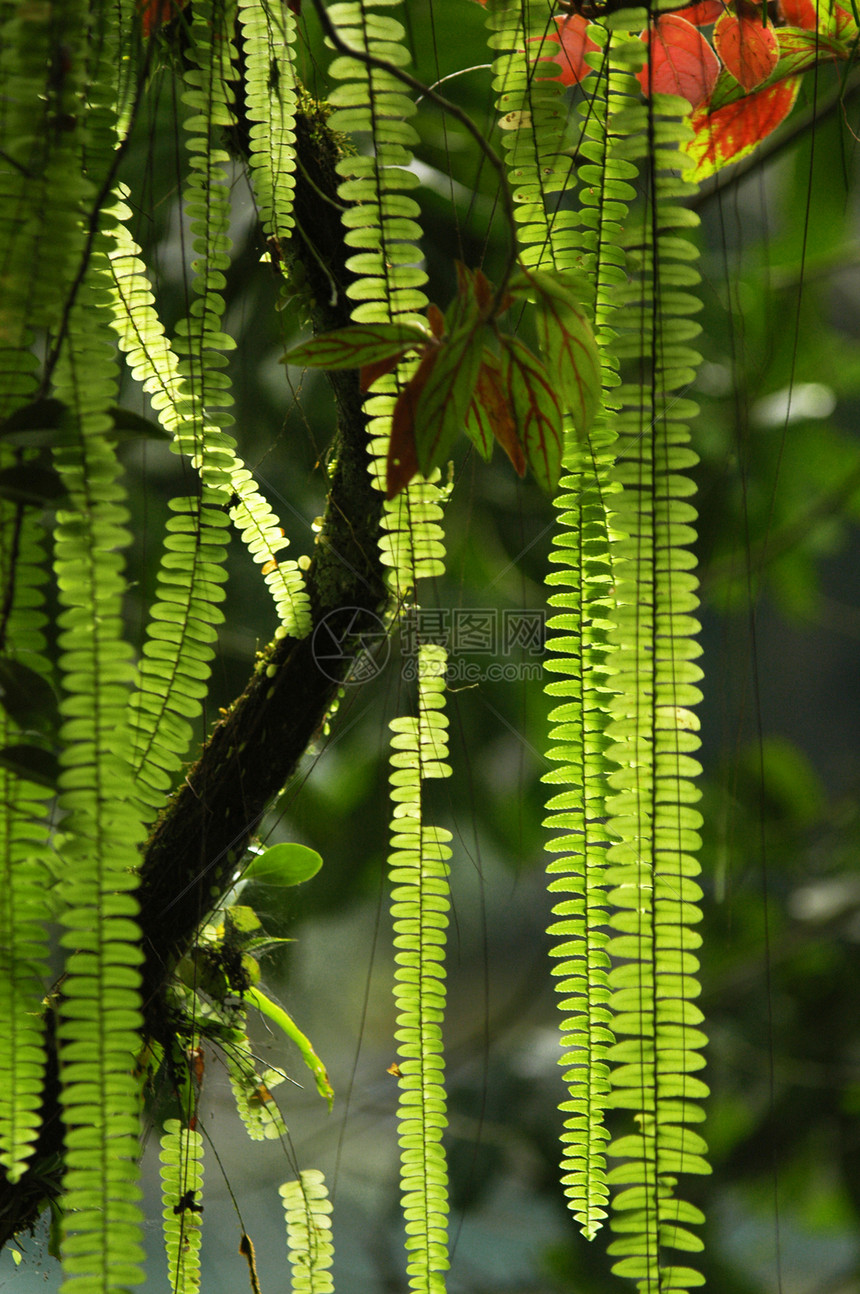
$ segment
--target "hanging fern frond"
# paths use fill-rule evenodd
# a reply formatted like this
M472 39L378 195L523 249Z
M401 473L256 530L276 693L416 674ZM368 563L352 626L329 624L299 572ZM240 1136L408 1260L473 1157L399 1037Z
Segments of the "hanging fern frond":
M220 488L211 491L212 506L204 508L198 499L172 501L171 507L178 515L170 521L158 578L158 592L143 652L140 689L133 701L133 722L139 734L137 758L141 799L154 810L171 784L191 741L191 721L200 711L200 699L206 694L216 626L222 619L223 583L226 579L224 533L228 520L223 508L232 494L238 497L230 512L272 592L281 624L277 634L304 637L310 628L310 613L303 577L297 563L277 558L287 542L266 500L256 489L252 476L236 455L232 438L203 419L200 440L194 387L171 348L156 313L151 288L136 246L123 223L132 213L121 203L113 213L117 220L117 250L112 258L114 326L133 373L151 396L162 425L173 434L175 451L188 453L205 481L214 474Z
M118 50L115 9L72 4L63 8L72 46L61 54L76 92L68 109L77 113L74 134L78 151L69 181L54 177L67 202L72 186L77 237L72 243L76 278L52 285L63 301L64 332L54 339L55 392L66 408L64 434L52 453L65 491L54 528L54 567L59 607L57 641L62 684L58 807L63 827L55 839L66 968L56 1006L61 1115L65 1130L64 1205L61 1247L66 1291L115 1288L140 1282L142 1256L138 1177L138 1092L133 1075L141 1025L139 930L134 892L142 825L133 805L125 712L134 672L130 649L123 640L121 615L125 584L121 553L130 541L109 410L116 402L118 367L108 324L109 238L95 223L85 232L84 215L95 199L95 186L108 172L116 148L115 85Z
M334 1286L330 1271L334 1253L331 1235L331 1216L332 1208L322 1171L310 1169L302 1172L299 1179L285 1183L279 1189L286 1217L288 1253L292 1276L292 1294L333 1294Z
M267 500L258 492L252 475L237 455L233 438L204 420L201 450L195 450L193 417L196 405L192 385L180 374L179 363L156 312L153 294L140 253L125 224L133 214L123 202L115 208L117 249L111 261L114 274L114 326L133 375L150 397L161 423L174 437L174 451L188 453L194 466L203 473L208 467L227 474L230 496L237 496L229 514L256 563L266 570L265 580L274 599L281 632L300 639L310 631L310 611L302 573L297 563L278 556L289 544Z
M449 776L446 717L444 713L444 674L447 655L442 647L427 644L419 649L419 715L392 720L392 852L390 858L397 971L395 979L400 1100L398 1110L402 1203L406 1227L410 1289L422 1294L444 1290L444 1272L449 1266L447 1243L448 1192L446 1162L441 1140L447 1123L441 1026L445 1007L445 948L449 906L448 885L449 831L423 824L421 810L422 780Z
M336 110L328 121L332 129L368 138L373 153L347 155L338 162L339 196L349 205L343 216L347 245L359 249L346 264L358 277L348 292L353 301L352 319L358 322L422 322L427 303L421 253L416 244L421 235L418 205L410 195L420 181L410 166L417 135L410 122L417 109L393 74L342 55L333 61L330 75L339 82L329 98ZM380 558L391 573L390 581L396 601L403 602L419 579L442 575L444 550L438 484L417 480L395 499L384 502ZM374 10L399 7L400 0L381 0L375 7L352 1L333 5L328 12L340 35L352 48L403 68L409 61L402 25L392 17ZM398 386L395 375L379 379L365 405L369 418L371 469L377 487L384 492L391 422Z
M613 1140L608 1153L620 1161L608 1179L620 1189L613 1199L615 1273L635 1278L641 1291L686 1289L703 1283L697 1270L677 1263L673 1251L696 1252L703 1244L689 1226L702 1220L700 1210L674 1196L679 1174L708 1172L705 1142L691 1126L704 1118L699 1102L708 1090L696 1073L704 1066L702 1014L695 1004L700 890L697 880L700 816L696 808L698 723L690 708L700 701L694 560L689 548L694 538L693 483L684 473L696 463L686 424L697 408L679 392L691 382L700 356L688 344L700 330L689 316L697 310L695 250L687 235L698 218L678 201L688 194L680 145L688 128L679 119L684 102L655 96L646 105L627 110L622 128L630 133L626 147L641 158L647 192L627 235L642 268L619 295L627 326L614 341L615 354L634 371L619 388L621 448L615 474L623 487L615 502L620 557L615 587L618 648L614 658L612 744L607 755L619 764L606 805L615 842L608 852L608 899L613 936L606 947L614 962L609 977L616 1043L610 1050L613 1106L632 1113L634 1127Z
M202 1192L203 1184L203 1141L200 1132L187 1128L178 1118L165 1121L161 1142L161 1171L163 1210L163 1233L171 1294L196 1294L200 1287L200 1254L203 1218Z
M72 313L68 342L57 368L57 389L76 423L78 438L54 453L69 499L58 514L55 535L55 568L61 608L58 624L63 682L59 808L64 815L59 843L64 948L70 950L59 1008L58 1038L63 1118L66 1129L65 1210L62 1249L68 1288L102 1289L141 1280L137 1169L138 1095L133 1074L140 1022L136 868L143 827L132 806L132 777L124 755L130 743L124 715L134 674L129 650L120 637L124 585L118 552L129 543L114 451L105 434L113 425L107 409L115 401L116 365L107 328L107 257L98 246Z
M604 1117L610 1090L607 1052L614 1039L610 1026L604 870L608 843L604 816L607 770L606 699L611 687L613 558L608 515L613 487L610 481L616 435L610 419L600 414L585 443L580 443L569 414L565 424L564 474L556 504L560 514L550 562L561 568L547 577L549 587L564 589L548 601L563 612L550 620L547 668L564 679L547 685L547 694L566 700L552 712L549 758L563 765L543 779L560 790L548 800L548 826L560 834L547 847L561 856L548 866L549 891L556 899L549 928L563 1020L561 1026L562 1063L570 1099L564 1103L562 1182L574 1216L591 1239L605 1219L609 1193L605 1151L609 1137ZM618 381L616 360L607 352L615 286L624 254L620 244L620 224L633 191L627 181L636 168L610 158L606 122L620 95L617 79L604 74L584 109L586 116L577 143L583 153L600 151L602 167L581 166L584 213L559 205L559 197L575 187L574 171L558 144L566 131L562 84L542 77L541 51L548 24L546 6L537 2L490 12L491 46L501 51L493 66L498 110L507 125L503 133L525 265L559 271L580 269L601 357L604 407Z
M293 198L295 186L295 115L297 99L293 52L296 30L295 18L287 5L273 5L256 0L239 0L239 16L242 28L245 66L245 114L252 123L249 133L249 163L253 189L264 231L278 238L285 236L293 226Z
M0 768L0 1160L11 1182L17 1182L26 1167L40 1128L45 1051L41 1021L32 1006L43 997L47 956L45 922L50 904L46 901L50 883L47 810L54 790L1 763ZM37 508L0 502L0 586L4 591L4 609L0 627L0 677L4 694L0 714L0 751L10 758L9 747L23 747L32 758L42 758L48 772L54 756L45 747L32 745L32 733L39 729L41 739L53 738L56 702L49 682L50 667L45 655L45 556L41 542L43 524ZM11 466L16 456L0 448L0 465Z

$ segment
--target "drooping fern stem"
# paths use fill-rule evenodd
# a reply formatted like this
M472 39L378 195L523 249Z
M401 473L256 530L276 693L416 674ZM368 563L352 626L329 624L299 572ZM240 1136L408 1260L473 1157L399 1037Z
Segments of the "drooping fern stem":
M448 777L447 719L444 713L445 648L434 645L424 645L418 650L418 716L392 720L392 852L390 857L397 970L395 976L400 1101L398 1108L402 1203L406 1227L410 1288L417 1294L437 1294L445 1289L443 1272L448 1269L447 1228L448 1202L446 1160L440 1138L447 1123L441 1026L445 1007L445 944L449 905L448 886L449 831L422 823L422 783L429 778Z

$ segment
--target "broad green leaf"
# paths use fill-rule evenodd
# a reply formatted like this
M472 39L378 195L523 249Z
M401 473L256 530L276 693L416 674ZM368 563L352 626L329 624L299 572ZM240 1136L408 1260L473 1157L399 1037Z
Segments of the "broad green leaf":
M419 469L425 477L436 467L444 463L457 436L463 429L478 377L484 342L484 329L474 308L464 323L442 342L437 358L415 405L414 418L415 446Z
M231 934L240 938L241 942L245 942L244 936L248 936L261 929L261 922L255 910L247 905L237 904L229 908L225 914L225 927L229 924Z
M563 448L562 413L556 397L553 379L538 359L517 337L503 336L502 340L504 380L509 403L514 415L518 436L523 447L527 464L541 488L548 494L554 493L559 478Z
M322 858L317 852L305 846L295 843L283 843L272 846L253 858L250 864L244 873L244 879L282 887L298 885L308 880L318 872L322 866Z
M410 349L422 347L433 341L432 334L417 325L385 322L377 324L358 325L323 334L288 351L283 357L281 362L299 367L314 367L331 370L360 368L405 354Z

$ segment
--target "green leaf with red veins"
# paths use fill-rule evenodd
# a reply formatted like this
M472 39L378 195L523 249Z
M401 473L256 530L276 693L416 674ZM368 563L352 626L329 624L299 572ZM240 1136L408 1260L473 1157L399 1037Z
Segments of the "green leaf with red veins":
M411 349L422 348L433 341L432 333L419 326L403 323L379 323L353 326L323 334L288 351L280 361L297 367L314 367L329 370L357 369L400 357Z
M480 368L473 401L467 418L466 431L486 460L492 455L493 439L497 440L508 456L520 477L525 476L526 464L522 446L518 438L514 414L509 402L501 364L492 352L485 350Z
M576 274L560 275L523 268L512 278L511 289L515 293L526 284L536 307L536 325L539 342L547 370L555 381L562 405L571 415L578 434L585 437L592 425L601 395L601 378L600 359L590 324L579 302L580 278Z
M445 462L456 438L463 430L476 385L485 338L485 329L477 315L477 307L473 302L468 318L439 345L437 359L416 404L414 415L415 446L419 468L425 478L435 468Z
M556 397L554 380L540 361L518 338L506 335L502 337L502 368L507 399L514 416L518 437L524 451L526 463L542 490L551 495L555 492L560 474L563 449L562 412Z

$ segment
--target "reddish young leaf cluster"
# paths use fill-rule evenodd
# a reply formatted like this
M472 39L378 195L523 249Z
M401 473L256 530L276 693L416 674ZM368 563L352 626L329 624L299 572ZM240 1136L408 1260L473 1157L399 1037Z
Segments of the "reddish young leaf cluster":
M800 74L824 58L848 61L860 34L852 13L829 0L778 0L779 26L763 15L762 7L747 0L702 0L688 7L660 15L642 35L650 54L638 78L644 94L665 93L682 96L690 105L694 136L686 148L696 163L692 178L703 179L728 163L745 157L787 116L797 97ZM567 85L581 84L593 71L585 56L600 47L589 36L590 22L577 12L555 18L556 29L546 36L540 62L545 66L556 64L560 70L549 75ZM710 42L700 29L712 27Z
M142 35L147 39L156 31L173 20L185 6L189 0L138 0L138 9L141 19Z
M419 471L425 476L445 464L456 439L463 430L485 460L490 457L497 440L521 477L530 469L543 490L552 494L559 479L564 443L563 414L569 412L578 433L585 435L595 414L600 389L600 363L591 328L579 304L578 281L572 276L520 268L511 276L506 292L497 293L480 270L470 271L458 263L458 292L445 314L432 303L427 310L427 326L391 323L358 325L321 336L288 352L284 362L330 369L359 368L363 390L394 369L411 351L418 351L418 364L398 394L393 411L386 483L387 498L394 498ZM541 359L518 337L502 332L498 322L515 301L532 302Z

